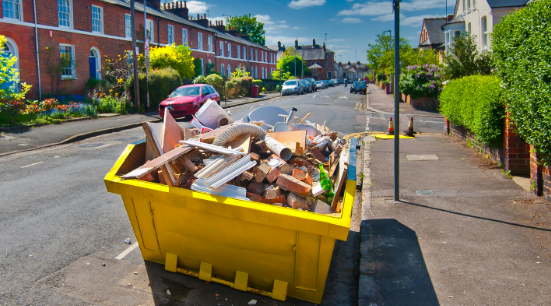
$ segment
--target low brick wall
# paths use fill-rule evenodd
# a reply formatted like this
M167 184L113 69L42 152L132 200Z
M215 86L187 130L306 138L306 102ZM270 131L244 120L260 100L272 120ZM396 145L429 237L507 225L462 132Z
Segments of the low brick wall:
M455 126L445 118L445 135L451 135L465 142L470 142L478 148L484 155L488 154L491 159L503 165L504 171L510 171L510 175L527 176L531 174L531 165L530 146L514 132L514 124L509 120L509 116L508 112L505 122L503 147L499 148L492 148L485 145L481 145L477 144L475 135L462 126Z
M534 148L530 144L530 172L531 186L534 193L539 196L543 196L546 200L551 202L551 169L539 163L538 159L537 154Z

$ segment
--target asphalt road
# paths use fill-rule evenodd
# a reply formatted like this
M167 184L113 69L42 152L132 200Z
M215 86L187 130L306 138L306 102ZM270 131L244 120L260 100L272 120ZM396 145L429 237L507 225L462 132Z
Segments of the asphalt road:
M206 284L193 277L165 272L163 266L143 261L138 247L119 260L114 259L132 246L123 242L127 238L136 241L120 196L106 193L103 179L127 144L145 138L141 127L129 130L101 136L76 143L12 155L0 159L0 272L0 305L245 305L252 299L258 299L258 305L309 305L313 304L290 298L285 303L255 294L239 292L224 286L212 283ZM283 97L230 109L234 118L240 118L254 108L264 105L277 105L287 109L298 108L298 118L311 111L309 119L346 134L365 131L365 119L358 121L366 113L358 110L361 103L365 103L365 96L352 95L342 86L300 96ZM347 242L337 242L325 292L323 305L357 305L357 268L359 237L359 221L355 218ZM166 296L167 289L172 293Z

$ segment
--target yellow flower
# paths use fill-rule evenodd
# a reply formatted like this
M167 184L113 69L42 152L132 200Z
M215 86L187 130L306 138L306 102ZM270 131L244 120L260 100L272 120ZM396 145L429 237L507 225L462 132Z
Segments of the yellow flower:
M113 89L111 89L110 92L113 92Z
M123 83L123 79L121 78L117 80L119 84L122 84Z

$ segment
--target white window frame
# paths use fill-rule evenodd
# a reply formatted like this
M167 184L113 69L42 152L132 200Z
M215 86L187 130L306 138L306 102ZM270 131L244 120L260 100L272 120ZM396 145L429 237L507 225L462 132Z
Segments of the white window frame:
M251 52L250 60L253 61L254 61L254 52L253 48L250 48L250 54Z
M224 57L224 42L222 41L220 41L220 45L219 49L220 51L220 55L218 56Z
M488 24L488 20L487 16L483 16L481 20L482 41L483 49L483 50L487 50L489 46L489 35Z
M239 59L241 58L241 55L240 50L241 50L239 46L237 44L236 48L237 54L236 53L236 58Z
M188 33L187 29L183 28L182 29L182 45L186 46L189 45L188 40Z
M99 33L103 34L104 32L104 24L103 11L103 7L100 6L92 5L92 32L95 33ZM99 23L99 31L95 30L94 29L94 9L98 9L99 11L99 18L100 16Z
M147 35L147 31L150 30L150 36L149 38L150 42L155 42L155 37L154 24L153 20L149 19L146 20L146 25L145 32Z
M243 46L243 59L246 60L247 59L246 46Z
M132 20L131 19L131 15L129 14L125 14L125 37L127 38L131 38L132 36L132 28L131 24Z
M231 50L231 43L229 43L227 44L228 58L231 58L232 57Z
M223 64L221 64L221 67L220 72L221 76L224 76L225 70L225 65Z
M228 75L226 76L231 77L231 73L232 73L231 69L231 65L228 63L227 67Z
M198 32L197 39L197 50L203 50L203 36L201 32Z
M74 45L70 44L59 44L59 53L60 59L61 61L62 51L62 47L70 47L71 49L71 67L72 73L71 75L67 75L63 74L65 68L62 67L61 72L61 78L62 80L71 79L76 79L75 59L75 50Z
M255 50L255 61L259 62L258 61L258 50Z
M208 37L208 51L212 52L213 50L212 36L210 34Z
M167 44L170 45L174 44L175 43L174 34L174 26L170 25L167 25Z
M73 1L71 0L58 0L57 3L58 3L57 8L58 26L62 28L68 28L72 29L74 27L73 18ZM61 25L60 12L60 1L66 1L68 8L69 12L68 14L68 18L67 23L68 21L69 25Z
M205 71L204 68L205 68L203 59L201 58L200 57L201 65L201 75L205 76L203 75L205 75Z
M3 0L2 2L3 18L23 21L22 4L22 0ZM14 13L15 17L7 17L6 14L7 9L6 8L10 3L13 7Z
M264 53L265 52L261 51L261 62L265 61L264 60Z

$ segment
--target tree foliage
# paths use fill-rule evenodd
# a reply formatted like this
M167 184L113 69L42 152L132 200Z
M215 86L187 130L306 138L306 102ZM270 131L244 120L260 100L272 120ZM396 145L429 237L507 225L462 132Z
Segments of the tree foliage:
M5 99L13 99L18 100L24 97L17 89L18 83L18 78L19 74L15 66L17 61L17 57L8 54L4 52L2 47L6 44L6 40L5 36L0 35L0 98Z
M376 44L368 44L367 56L367 60L369 63L371 68L375 70L384 69L390 69L394 72L394 37L388 36L389 35L378 34L376 40ZM405 38L400 38L400 53L404 52L412 48L409 43Z
M504 17L494 28L492 38L494 57L494 61L498 75L502 78L507 94L508 109L517 129L517 133L535 148L539 158L547 165L551 164L551 61L549 50L551 43L551 0L532 1L528 6Z
M265 36L264 23L258 22L256 18L251 16L251 14L246 14L242 16L226 16L226 28L233 27L237 28L238 33L243 34L249 35L249 39L253 42L260 45L265 46Z
M152 46L150 52L150 56L151 68L156 69L167 68L171 68L177 71L181 79L188 79L194 77L195 64L193 63L193 59L191 55L191 51L188 46L178 45L179 46L173 45L161 47Z
M310 69L306 67L306 63L301 57L297 55L296 57L294 56L285 56L280 59L277 64L277 72L278 70L277 76L279 79L279 70L282 70L284 74L288 72L290 76L295 76L295 77L300 76L302 71L301 68L302 66L304 76L308 76L312 74ZM296 76L295 74L295 58L296 58Z
M444 56L445 71L444 72L447 79L455 79L475 74L488 75L492 73L492 56L491 52L484 52L480 54L479 53L473 36L465 34L463 34L453 39L451 50Z

